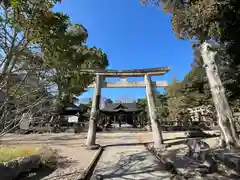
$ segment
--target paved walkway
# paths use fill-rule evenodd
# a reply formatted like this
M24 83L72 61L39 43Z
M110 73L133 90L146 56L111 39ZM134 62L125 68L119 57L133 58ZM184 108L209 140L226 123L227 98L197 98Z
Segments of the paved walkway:
M129 146L119 146L107 147L104 151L93 173L92 180L94 180L97 174L102 175L103 179L126 180L147 180L145 179L152 180L170 180L170 174L161 168L161 166L154 156L148 151L146 149L143 145L133 145Z

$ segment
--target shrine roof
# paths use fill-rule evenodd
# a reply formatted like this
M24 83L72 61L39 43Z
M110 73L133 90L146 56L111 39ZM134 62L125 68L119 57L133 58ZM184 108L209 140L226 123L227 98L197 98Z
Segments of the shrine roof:
M100 111L105 112L139 112L140 110L138 108L136 103L106 103L103 108L100 109Z

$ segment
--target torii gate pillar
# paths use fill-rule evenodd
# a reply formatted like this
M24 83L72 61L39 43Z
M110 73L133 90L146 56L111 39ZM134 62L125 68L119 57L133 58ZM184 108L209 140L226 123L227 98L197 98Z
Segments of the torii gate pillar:
M98 118L99 110L101 95L102 77L98 74L96 74L94 86L94 94L92 100L92 105L90 115L89 126L88 130L88 134L86 142L86 144L89 148L94 149L95 149L95 145L97 149L97 147L95 143L96 139L96 134L97 122Z
M156 107L154 98L154 94L152 84L151 76L150 76L146 74L144 77L144 79L146 87L146 94L148 105L149 114L151 123L152 131L153 140L155 149L161 149L163 144L163 140L162 133L161 129L160 120L157 119L156 111Z
M158 87L165 87L169 85L166 81L162 81L151 82L151 76L158 76L163 75L169 71L171 67L161 67L159 68L140 69L132 70L104 70L84 69L80 72L86 72L96 74L96 76L94 84L89 86L90 88L94 88L94 94L92 104L91 112L90 116L88 133L86 142L86 146L92 149L98 148L100 146L95 144L96 138L97 118L98 118L100 102L101 92L101 88L129 88L136 87L140 88L144 87L146 88L146 92L148 104L149 113L151 122L153 138L154 146L157 150L158 149L162 148L163 140L161 131L160 122L157 118L156 113L156 109L154 97L153 86ZM107 77L120 77L122 80L119 82L104 82L103 79ZM126 77L144 77L144 81L140 82L133 82L127 81Z

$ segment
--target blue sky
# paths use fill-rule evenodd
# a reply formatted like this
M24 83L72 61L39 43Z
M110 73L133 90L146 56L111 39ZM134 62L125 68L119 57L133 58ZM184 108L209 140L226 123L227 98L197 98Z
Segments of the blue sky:
M81 23L87 28L89 35L87 43L90 46L96 46L103 49L108 55L110 66L107 68L116 69L149 68L153 67L170 66L172 70L162 77L153 77L152 80L166 80L170 83L175 76L180 81L190 69L190 65L193 58L190 42L181 40L175 38L171 26L170 16L165 13L160 9L154 7L141 5L140 0L64 0L63 2L55 7L55 11L60 11L68 14L74 23ZM123 89L102 89L102 96L116 100L124 98L127 99L135 99L145 97L145 88L125 88ZM79 98L84 99L91 97L93 93L93 89L90 89ZM140 77L134 80L143 80Z

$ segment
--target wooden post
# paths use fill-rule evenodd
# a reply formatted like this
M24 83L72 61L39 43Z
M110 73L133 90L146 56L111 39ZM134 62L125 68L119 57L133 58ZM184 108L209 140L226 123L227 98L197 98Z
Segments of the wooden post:
M92 105L91 110L89 124L88 134L87 137L86 144L89 148L94 147L97 145L95 144L96 138L96 134L97 122L99 114L99 110L101 94L101 88L102 80L100 75L98 73L95 78L95 84L94 93L92 101Z
M154 93L152 88L152 84L151 77L149 75L145 75L144 79L145 81L146 89L146 93L148 105L149 114L151 123L152 131L152 133L154 145L155 148L158 149L162 148L163 143L163 139L161 129L160 122L161 121L157 120L156 109L154 97Z

